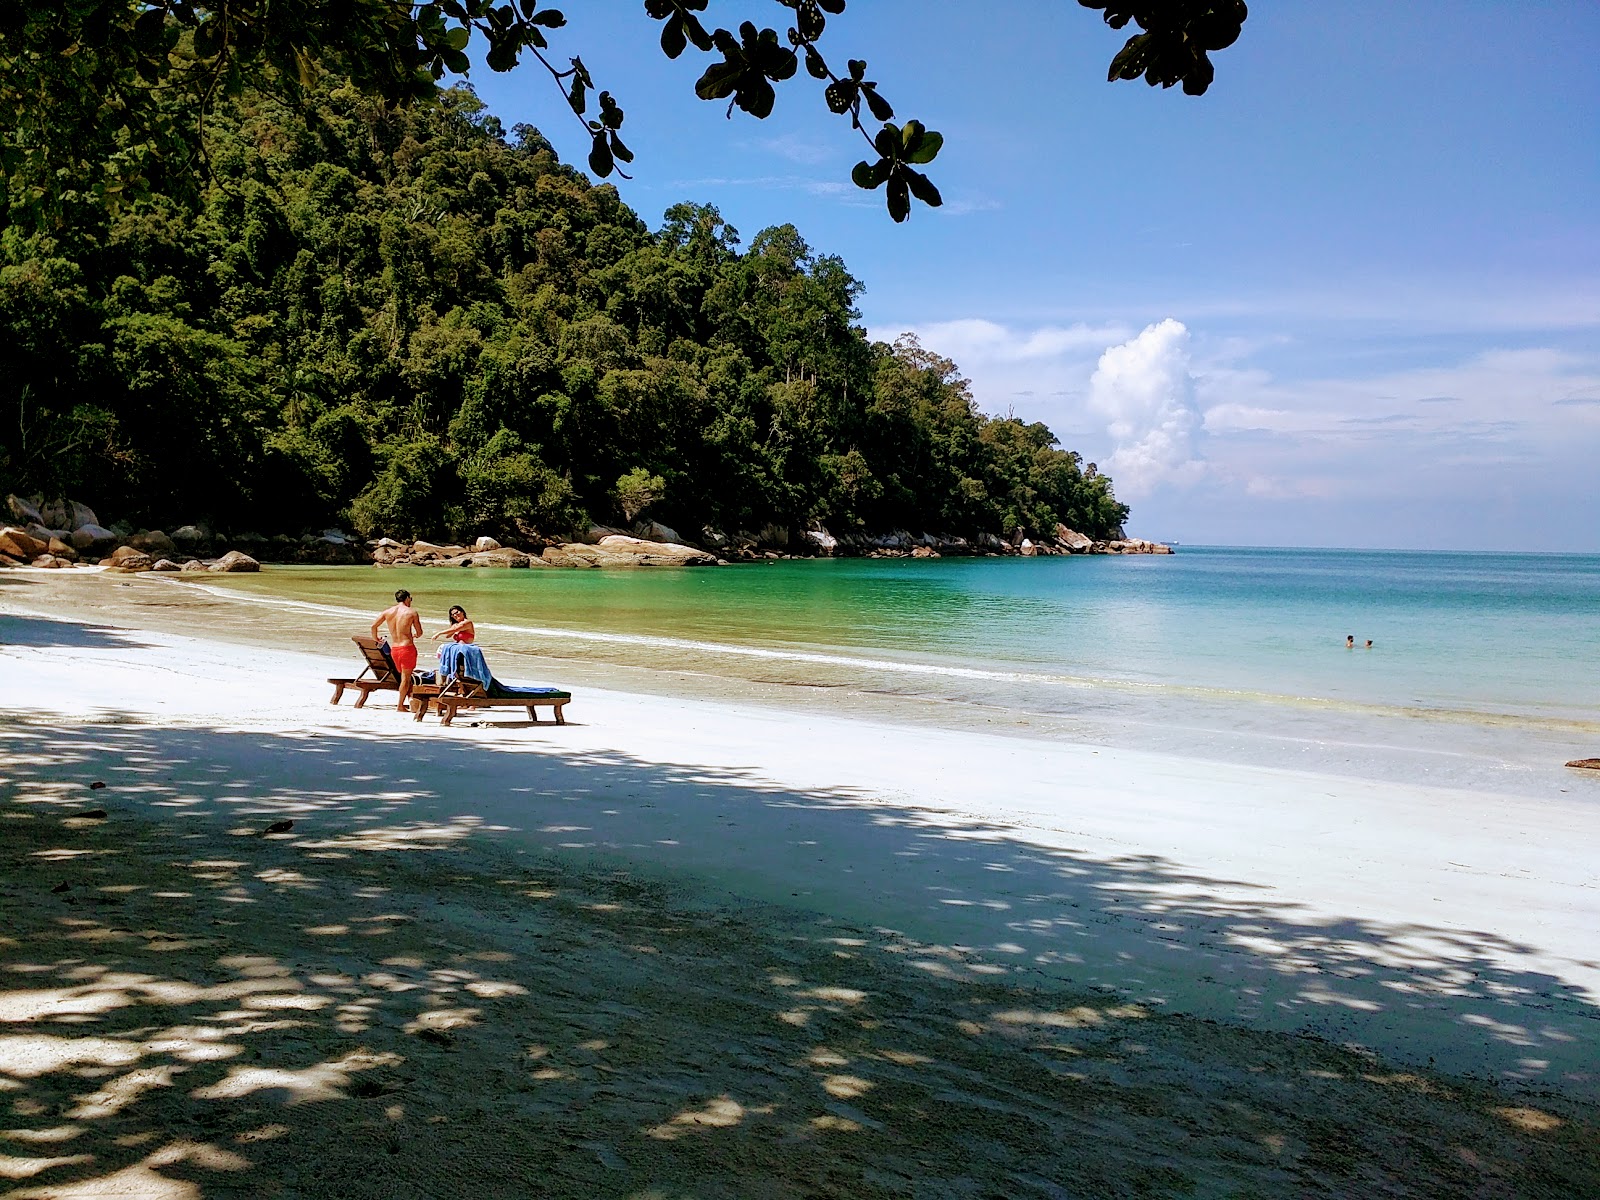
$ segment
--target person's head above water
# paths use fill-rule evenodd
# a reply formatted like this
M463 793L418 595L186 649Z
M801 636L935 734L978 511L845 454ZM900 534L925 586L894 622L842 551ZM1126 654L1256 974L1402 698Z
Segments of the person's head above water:
M1367 639L1365 642L1365 648L1369 649L1373 647L1373 643L1372 639Z
M1347 635L1346 642L1347 647L1353 647L1354 643L1354 639L1353 635Z
M395 601L402 604L409 603L412 598L410 592L404 589L400 589L395 592Z

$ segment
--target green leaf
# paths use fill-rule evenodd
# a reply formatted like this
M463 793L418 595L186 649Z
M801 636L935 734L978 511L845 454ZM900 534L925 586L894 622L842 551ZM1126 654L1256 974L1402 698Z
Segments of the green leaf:
M457 26L448 31L445 41L447 46L451 49L458 51L464 50L470 39L470 30L464 26Z
M613 156L604 132L595 134L591 150L588 156L588 162L591 169L596 175L602 178L609 176L614 168Z
M873 190L881 184L882 180L875 177L874 166L864 160L857 163L851 174L852 181L860 188L864 190Z
M886 196L886 202L889 213L896 223L903 223L910 214L910 204L908 184L905 178L897 172L889 181Z
M894 111L891 105L880 96L872 84L866 83L861 87L869 109L874 118L880 121L887 121L893 119Z
M907 153L904 160L910 163L921 165L927 164L936 158L943 145L943 138L941 134L935 131L924 131L915 150Z
M660 42L663 51L671 60L679 57L687 47L687 38L681 16L675 12L667 20L661 34Z
M931 207L942 207L942 198L936 186L922 173L908 169L903 172L911 193L919 200Z

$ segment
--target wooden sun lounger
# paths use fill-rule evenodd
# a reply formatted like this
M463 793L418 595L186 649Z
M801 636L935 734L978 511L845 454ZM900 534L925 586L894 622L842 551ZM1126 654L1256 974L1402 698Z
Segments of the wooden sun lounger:
M447 680L442 686L421 691L413 689L411 707L415 720L422 721L431 705L439 708L441 725L449 726L460 709L503 707L525 708L531 722L539 723L537 707L551 706L556 724L565 724L563 710L572 697L568 692L551 692L531 697L491 698L477 681L461 676Z
M359 689L360 695L354 707L363 707L372 691L399 690L400 679L390 660L382 653L379 642L369 636L357 635L352 637L367 663L363 672L355 678L329 678L328 682L334 685L335 689L330 704L338 704L346 688ZM369 671L372 677L367 679Z

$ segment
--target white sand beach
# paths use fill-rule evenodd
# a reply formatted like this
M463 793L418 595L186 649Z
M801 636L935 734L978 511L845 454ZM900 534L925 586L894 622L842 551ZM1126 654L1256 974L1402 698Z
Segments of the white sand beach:
M569 725L530 725L516 709L420 725L383 702L330 707L324 678L360 668L335 618L303 616L296 651L250 607L159 580L16 572L0 592L0 707L5 717L0 955L0 1174L21 1196L406 1195L1575 1195L1600 1185L1600 870L1600 779L1575 778L1569 803L1384 784L987 732L894 723L761 699L620 691L571 679L571 664L518 658L511 679L572 685Z

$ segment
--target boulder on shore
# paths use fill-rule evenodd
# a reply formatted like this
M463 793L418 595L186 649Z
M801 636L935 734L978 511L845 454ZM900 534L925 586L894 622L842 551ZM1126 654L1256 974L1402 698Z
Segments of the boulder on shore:
M1084 553L1089 551L1094 544L1092 539L1071 529L1063 524L1058 523L1056 527L1056 540L1069 551L1075 553Z
M233 550L225 554L207 568L210 572L233 573L257 572L261 569L257 560L237 550Z
M202 573L209 570L206 564L197 559L191 559L183 564L180 570L185 573Z
M822 524L818 523L815 528L806 530L802 537L818 555L831 556L837 552L840 542Z
M475 541L473 547L474 551L480 553L497 550L502 548L501 544L493 538L486 536L480 536Z
M52 555L70 562L75 562L79 556L75 548L58 537L52 537L48 545L48 552Z
M109 529L94 523L87 523L76 528L70 538L71 543L80 554L87 557L100 557L108 554L115 548L118 541L117 535Z
M131 546L120 546L108 557L101 561L101 565L115 569L127 571L147 571L153 566L154 560L151 556Z
M596 546L587 548L600 555L600 566L681 566L716 565L718 560L714 555L680 543L659 543L623 535L607 535Z
M162 558L155 561L149 569L153 572L160 572L164 573L177 572L181 569L176 563L166 558Z
M50 554L43 554L34 559L30 565L36 568L45 568L52 569L69 568L74 564Z
M25 530L12 526L0 527L0 552L19 560L29 562L47 551L49 544L48 539L41 540Z
M441 545L418 539L411 545L410 554L413 561L420 564L435 559L445 559L456 558L466 553L466 547L458 545Z
M146 530L135 534L129 538L127 544L135 549L154 555L167 556L177 551L173 540L162 530Z

